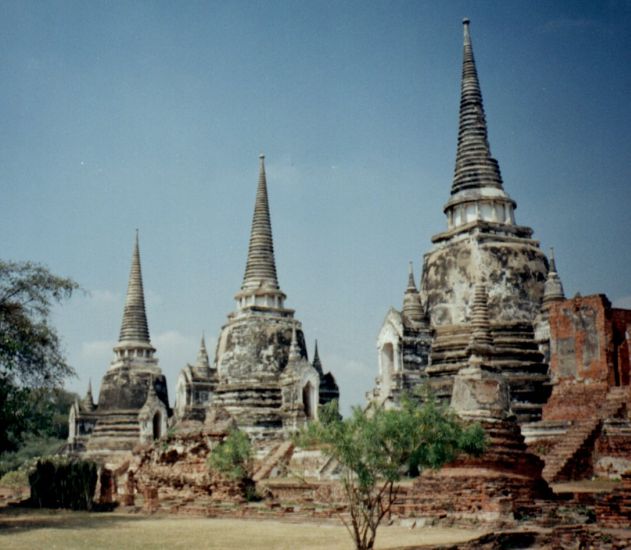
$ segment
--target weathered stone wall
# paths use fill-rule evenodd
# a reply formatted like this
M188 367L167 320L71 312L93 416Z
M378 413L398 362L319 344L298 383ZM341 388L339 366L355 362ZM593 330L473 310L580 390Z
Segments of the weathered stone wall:
M493 364L508 378L511 394L511 406L520 423L538 421L541 417L541 407L549 395L547 366L535 338L533 325L540 313L548 263L537 242L530 238L531 232L528 228L477 222L470 227L434 236L434 248L425 255L421 294L426 305L434 335L432 342L430 366L426 369L431 386L440 398L450 398L454 375L466 365L466 351L470 338L471 309L475 284L481 280L487 285L488 308L494 345Z
M421 293L426 303L432 327L461 324L470 322L470 307L473 297L473 286L480 277L487 283L489 314L494 323L524 321L533 322L540 310L547 270L547 260L535 240L475 232L466 234L445 243L438 243L424 258Z
M253 441L271 440L287 436L301 426L305 420L317 417L317 406L322 397L319 392L320 372L308 362L305 341L299 322L294 319L292 310L276 310L275 314L252 311L248 313L229 317L229 322L223 327L216 351L216 360L218 380L211 408L220 407L226 410L236 421L239 428L245 430ZM333 379L329 376L325 390L328 396L339 395ZM295 333L295 346L291 341Z
M153 381L158 398L168 407L167 383L164 375L143 370L130 366L123 366L118 368L108 370L102 379L98 403L98 410L100 414L110 410L140 410L146 402L150 386Z
M292 335L292 329L298 323L292 318L260 315L262 316L250 316L231 321L223 327L217 347L216 362L219 376L221 380L238 381L278 375L287 365ZM297 343L302 357L307 357L303 331L297 325L296 330Z

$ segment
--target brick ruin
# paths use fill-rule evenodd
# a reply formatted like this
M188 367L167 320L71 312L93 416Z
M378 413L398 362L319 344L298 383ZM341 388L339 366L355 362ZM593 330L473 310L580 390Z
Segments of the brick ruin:
M629 406L631 399L629 350L631 343L631 311L612 307L605 295L594 295L555 302L548 309L550 360L550 375L553 388L551 396L544 407L542 420L525 427L530 447L539 452L546 461L545 477L551 481L559 481L597 477L618 478L627 471L631 471L631 422Z

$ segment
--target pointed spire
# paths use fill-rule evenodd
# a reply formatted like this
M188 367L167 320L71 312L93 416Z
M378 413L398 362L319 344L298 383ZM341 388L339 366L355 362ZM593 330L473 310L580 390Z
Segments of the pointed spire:
M88 387L86 393L86 394L82 401L83 404L85 409L89 410L93 410L95 407L92 390L91 379L89 379Z
M488 139L486 122L481 91L473 53L472 43L469 31L470 19L464 19L464 44L460 107L458 145L452 189L452 195L462 190L474 188L489 187L502 188L502 180L498 163L491 155Z
M242 290L253 289L263 286L274 289L279 289L276 271L270 215L264 161L264 155L260 155L260 165L258 185L254 210L246 268L242 286Z
M551 248L550 253L548 275L544 286L543 303L543 308L548 308L552 302L565 300L565 296L563 286L557 271L553 248Z
M202 335L200 346L200 349L198 353L196 365L198 367L209 369L210 367L209 359L206 347L205 341L205 337L206 336Z
M413 268L413 262L411 261L409 262L408 277L408 283L407 290L410 290L417 291L414 275Z
M317 372L321 375L323 374L322 366L321 361L319 355L317 338L315 341L314 352L314 356L313 360L312 365Z
M298 344L297 339L296 326L297 325L293 324L292 329L292 337L289 352L288 363L294 363L300 361L302 357Z
M424 311L415 282L413 270L413 262L409 261L408 280L408 285L404 295L402 312L405 318L414 322L420 322L424 320Z
M474 287L474 295L471 310L471 333L470 342L467 351L469 356L474 355L485 357L490 356L492 352L493 340L490 328L490 323L488 307L488 296L485 283L477 282Z
M136 230L136 234L126 300L120 333L119 342L140 342L150 344L149 330L146 316L139 248L139 243L138 230Z
M554 248L550 246L549 266L549 272L553 272L557 273L557 270L554 255Z

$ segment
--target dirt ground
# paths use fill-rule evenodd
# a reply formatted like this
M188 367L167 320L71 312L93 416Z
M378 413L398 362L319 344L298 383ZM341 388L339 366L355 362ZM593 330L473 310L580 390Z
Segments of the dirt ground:
M0 548L7 549L61 549L151 549L155 548L184 549L202 548L211 549L266 549L291 550L302 549L325 550L354 548L351 539L344 527L336 523L295 523L267 520L184 518L169 516L147 516L122 513L89 513L81 512L2 509L0 513ZM412 528L397 526L383 526L378 530L377 548L384 549L416 545L464 542L481 535L483 531L448 528Z

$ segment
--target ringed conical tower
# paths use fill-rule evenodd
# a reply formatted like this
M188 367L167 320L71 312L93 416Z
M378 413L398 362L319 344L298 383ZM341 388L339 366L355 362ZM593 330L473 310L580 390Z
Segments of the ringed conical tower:
M259 174L245 271L240 290L235 296L236 310L229 314L227 324L222 328L217 347L215 363L219 380L210 406L224 408L236 421L238 426L255 439L265 440L283 437L305 420L317 414L314 404L313 392L318 400L320 375L307 361L307 352L301 323L294 318L294 310L286 308L284 303L286 298L279 285L275 259L265 165L265 158L262 154L259 158ZM282 376L290 362L293 366L291 376Z
M76 413L71 421L75 423L74 433L79 433L77 426L87 432L85 448L74 449L96 459L108 463L123 460L138 443L150 441L166 434L167 418L170 413L166 380L159 367L150 338L145 305L140 256L138 232L136 233L126 298L118 343L113 348L115 356L101 382L98 402L92 412L92 425L88 427Z
M238 313L246 314L256 311L264 311L269 314L284 317L292 317L294 312L284 308L284 302L286 295L280 290L276 270L269 203L268 197L264 155L259 155L259 175L245 272L241 288L235 297L238 305Z
M498 161L491 155L486 118L470 32L470 22L465 18L459 125L455 167L450 197L444 208L447 221L447 230L434 236L432 249L424 255L421 288L421 298L434 333L430 366L426 370L437 393L449 399L454 376L467 362L466 350L472 329L472 307L476 280L485 280L488 293L488 309L495 349L493 362L508 379L511 392L511 407L521 422L540 419L542 404L548 396L546 366L533 336L533 324L541 310L548 269L548 262L530 228L516 223L515 215L516 203L505 190Z

